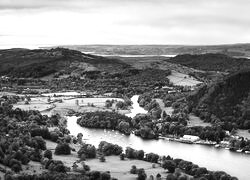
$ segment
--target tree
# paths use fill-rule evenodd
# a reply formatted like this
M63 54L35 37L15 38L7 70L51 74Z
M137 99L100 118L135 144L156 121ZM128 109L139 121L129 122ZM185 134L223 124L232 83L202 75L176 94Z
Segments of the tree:
M52 159L52 151L50 150L46 150L44 153L44 157L50 159Z
M106 160L104 155L101 155L99 159L101 163L102 162L105 162Z
M161 180L161 174L158 173L156 176L156 180Z
M137 179L140 180L144 180L148 177L147 176L144 169L142 168L140 169L138 169L138 175Z
M176 176L170 173L170 174L167 175L166 180L177 180Z
M163 119L167 117L167 114L165 110L164 110L162 114Z
M144 156L144 151L142 150L140 150L136 152L137 158L137 159L142 160L143 160Z
M15 165L11 166L11 170L13 170L15 172L19 172L23 169L22 168L20 164L13 164Z
M110 180L111 178L111 176L109 172L104 172L102 173L101 174L101 180Z
M79 157L83 156L81 155L84 154L86 158L95 158L96 156L96 150L95 146L88 144L82 144L82 147L80 149L77 153L78 153L78 157Z
M163 168L168 170L169 173L174 173L176 167L176 163L172 160L165 160L162 165Z
M63 155L61 154L66 155L67 155L71 154L71 150L70 146L66 143L60 143L56 146L55 150L55 154L58 155Z
M78 133L77 136L78 143L81 144L82 142L83 134L82 133Z
M130 173L133 174L137 174L137 169L135 165L134 164L131 168Z
M120 155L120 160L124 160L125 159L125 155L126 154L122 153Z

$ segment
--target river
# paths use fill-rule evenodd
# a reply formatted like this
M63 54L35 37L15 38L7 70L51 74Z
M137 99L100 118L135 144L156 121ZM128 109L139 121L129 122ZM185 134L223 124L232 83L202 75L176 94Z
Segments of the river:
M68 128L72 135L76 135L81 132L85 141L96 146L102 141L106 141L112 143L117 144L125 148L129 146L137 150L142 149L146 152L151 152L156 153L160 155L169 155L175 158L179 158L191 161L210 170L218 171L219 170L224 171L230 174L230 175L238 177L241 180L249 180L250 176L250 155L239 153L232 152L224 149L220 149L203 145L193 145L164 140L144 140L134 135L127 136L120 133L116 131L97 129L92 129L80 127L76 122L78 117L73 116L68 118ZM145 113L146 111L140 107L137 102L138 96L134 96L132 99L133 103L133 108L131 112L128 116L132 117L137 114L135 112Z

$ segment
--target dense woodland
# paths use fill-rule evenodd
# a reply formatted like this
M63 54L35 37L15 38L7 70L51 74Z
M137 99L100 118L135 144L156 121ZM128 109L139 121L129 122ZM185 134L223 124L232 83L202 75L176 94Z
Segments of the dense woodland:
M175 57L169 59L168 62L179 64L189 67L201 70L208 71L213 71L230 72L234 72L238 71L242 69L249 68L250 66L250 60L245 58L236 58L232 57L222 54L216 54L208 53L206 54L193 54L195 55L188 54L178 55Z
M230 75L221 81L217 83L210 86L205 86L201 88L194 94L188 97L189 108L197 115L206 121L218 124L221 124L224 129L229 130L240 128L241 129L250 129L250 71L246 70Z

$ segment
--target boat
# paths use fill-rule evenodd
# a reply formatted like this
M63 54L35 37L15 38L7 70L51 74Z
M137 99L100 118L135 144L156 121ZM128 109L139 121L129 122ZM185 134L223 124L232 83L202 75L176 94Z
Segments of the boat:
M218 148L220 147L220 144L216 144L215 147Z

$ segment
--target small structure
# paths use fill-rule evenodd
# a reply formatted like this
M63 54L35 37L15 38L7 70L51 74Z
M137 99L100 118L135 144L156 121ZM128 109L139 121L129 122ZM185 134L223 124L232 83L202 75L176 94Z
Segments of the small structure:
M188 135L184 135L181 139L185 141L189 141L193 143L199 140L200 138L198 136Z

